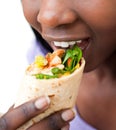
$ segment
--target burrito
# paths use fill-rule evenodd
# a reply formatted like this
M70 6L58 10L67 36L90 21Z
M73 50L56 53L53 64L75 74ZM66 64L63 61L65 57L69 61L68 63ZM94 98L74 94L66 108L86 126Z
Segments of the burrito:
M31 126L35 123L50 115L51 114L61 110L69 108L73 108L75 105L79 87L81 80L85 64L85 61L82 55L82 52L80 48L76 46L74 46L70 49L65 50L63 49L59 49L51 53L46 54L46 56L36 56L34 62L27 67L25 72L24 77L19 88L15 104L15 108L16 107L32 99L37 98L44 95L50 97L51 101L50 106L45 112L40 114L29 121L17 130L25 130Z

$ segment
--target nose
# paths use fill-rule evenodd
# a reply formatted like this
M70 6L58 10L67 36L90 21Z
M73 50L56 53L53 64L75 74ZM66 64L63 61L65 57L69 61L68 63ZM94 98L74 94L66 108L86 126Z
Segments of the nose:
M37 16L37 20L42 26L42 27L44 26L53 28L54 27L67 24L73 23L77 18L76 13L70 6L71 6L71 2L68 2L69 1L71 0L67 0L67 2L65 0L47 0L43 0L41 4L41 6L39 12ZM64 3L63 3L64 1L66 2Z

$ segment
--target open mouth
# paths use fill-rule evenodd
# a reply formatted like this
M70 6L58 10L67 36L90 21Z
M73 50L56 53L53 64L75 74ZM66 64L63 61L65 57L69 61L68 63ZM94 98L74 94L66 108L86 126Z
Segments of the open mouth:
M53 47L54 45L53 49L57 49L61 48L66 49L71 48L75 45L76 45L82 49L84 51L86 49L90 42L90 38L87 38L85 39L73 41L62 41L58 42L60 41L54 41L53 43Z

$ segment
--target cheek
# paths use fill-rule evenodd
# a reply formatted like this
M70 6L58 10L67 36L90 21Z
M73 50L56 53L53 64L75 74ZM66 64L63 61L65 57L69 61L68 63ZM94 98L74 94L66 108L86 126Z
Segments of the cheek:
M84 0L80 1L78 6L77 9L79 9L80 13L80 15L85 22L93 29L91 30L99 31L100 28L100 32L102 28L103 31L109 30L114 28L116 28L116 23L114 19L116 18L116 10L115 12L116 5L115 7L116 3L114 0L106 1L108 0L94 0L94 3L93 0L87 0L84 4L84 1L82 5L82 1Z
M114 18L116 18L116 13L115 15L114 11L111 11L109 8L109 11L105 12L104 13L102 9L101 11L99 10L101 12L96 12L92 14L88 15L88 19L89 17L88 22L88 23L93 31L100 34L100 33L104 32L108 31L106 32L113 31L116 27L116 21L115 23Z
M22 4L24 15L26 19L29 23L30 25L35 26L36 26L37 22L37 17L39 10L38 6L36 5L39 5L35 2L31 2L31 0L29 3L29 0L22 0Z

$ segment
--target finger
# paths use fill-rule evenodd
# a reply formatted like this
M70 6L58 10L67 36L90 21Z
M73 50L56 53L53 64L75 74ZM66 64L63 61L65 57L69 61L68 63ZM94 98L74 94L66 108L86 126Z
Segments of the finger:
M0 120L0 124L2 128L4 128L3 130L9 129L7 130L12 130L17 128L29 120L42 112L46 109L48 108L50 101L48 97L40 97L39 99L35 101L36 100L33 100L22 105L16 108L11 111L8 112L3 116L2 117Z
M50 116L36 124L28 129L29 130L40 130L38 129L45 130L61 130L61 128L64 129L65 128L69 128L69 123L73 118L74 120L75 114L75 112L71 109L69 109L64 111L58 112Z
M8 112L12 110L13 110L14 106L14 103L8 110Z
M60 130L69 130L70 129L70 125L68 123L67 125L61 128Z

